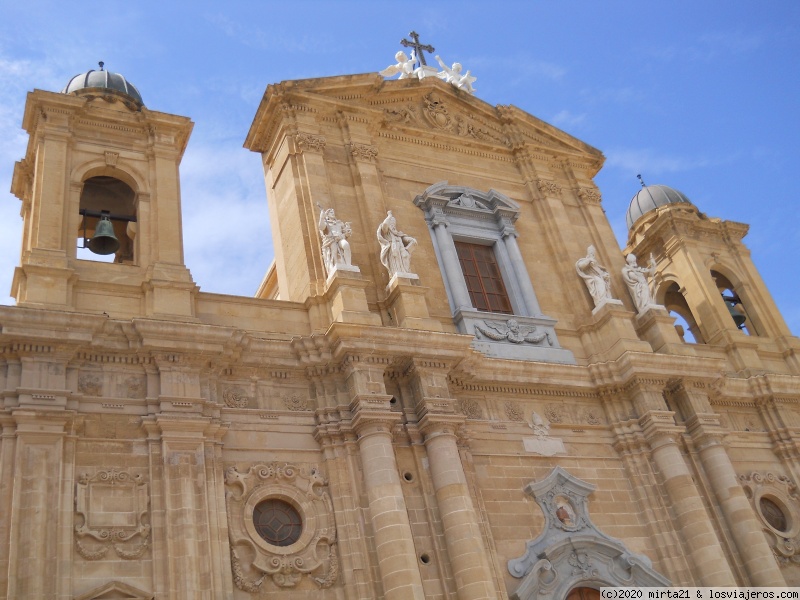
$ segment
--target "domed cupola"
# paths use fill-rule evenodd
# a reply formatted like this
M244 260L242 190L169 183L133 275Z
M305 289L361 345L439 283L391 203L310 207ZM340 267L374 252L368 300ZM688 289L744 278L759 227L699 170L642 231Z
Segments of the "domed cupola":
M74 76L63 89L61 93L88 96L104 97L109 100L116 99L121 101L132 110L139 110L144 105L141 96L138 90L120 74L103 70L104 62L99 62L100 70L93 70Z
M653 211L662 206L679 203L693 205L687 196L681 192L665 185L645 185L642 180L642 189L637 192L633 197L630 203L626 216L626 221L628 230L632 229L637 220L646 214Z

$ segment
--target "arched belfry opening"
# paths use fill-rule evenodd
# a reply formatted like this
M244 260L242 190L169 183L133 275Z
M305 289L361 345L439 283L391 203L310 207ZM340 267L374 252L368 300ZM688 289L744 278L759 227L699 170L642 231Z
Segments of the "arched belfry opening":
M108 257L105 262L127 263L132 265L135 261L134 240L136 233L136 193L133 188L122 180L109 176L102 175L90 177L84 182L80 197L79 210L81 216L79 229L77 233L78 249L78 258L86 260L103 260ZM112 227L100 226L100 220L108 220ZM114 249L116 245L112 238L118 243L118 248Z
M706 342L695 317L684 296L677 281L666 282L666 288L663 292L663 299L658 295L659 300L676 320L676 329L682 340L688 343L706 343Z
M730 280L726 276L715 270L711 270L710 274L715 282L722 299L731 318L738 329L749 335L757 335L754 326L740 297Z

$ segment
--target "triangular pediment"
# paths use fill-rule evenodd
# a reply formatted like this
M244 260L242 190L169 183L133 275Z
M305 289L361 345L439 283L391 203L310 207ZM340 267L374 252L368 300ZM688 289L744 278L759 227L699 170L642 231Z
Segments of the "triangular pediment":
M440 138L470 146L483 146L495 152L511 152L523 148L538 154L576 159L595 163L598 169L604 158L600 151L538 118L514 106L508 105L494 106L435 77L420 79L385 79L376 73L365 74L290 81L269 86L254 121L245 146L254 150L265 147L257 138L269 131L273 131L274 120L286 105L306 110L357 115L368 119L382 129L395 130L409 135Z
M120 581L112 581L106 583L78 596L73 600L152 600L154 596L152 594Z

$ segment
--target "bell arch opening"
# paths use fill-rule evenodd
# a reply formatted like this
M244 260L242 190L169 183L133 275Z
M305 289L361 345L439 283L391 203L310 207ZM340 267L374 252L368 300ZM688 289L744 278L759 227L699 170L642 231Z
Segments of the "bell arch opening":
M748 312L730 279L718 271L712 269L710 273L715 283L730 316L737 328L748 335L758 335L753 323L748 314Z
M129 184L117 178L105 175L91 176L83 182L79 205L80 220L77 235L77 258L85 260L131 264L135 264L135 250L134 239L136 235L137 208L136 203L136 192Z
M681 289L677 282L672 281L668 283L663 292L663 298L661 302L669 312L676 320L675 326L679 335L684 342L691 343L706 343L699 326L686 300L681 292Z

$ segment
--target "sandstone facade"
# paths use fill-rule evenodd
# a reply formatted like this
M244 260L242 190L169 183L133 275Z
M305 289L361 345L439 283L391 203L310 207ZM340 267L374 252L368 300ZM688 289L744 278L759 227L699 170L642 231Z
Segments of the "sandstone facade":
M23 125L30 135L27 155L16 166L12 191L22 200L23 246L13 285L17 306L0 308L0 426L0 598L236 598L395 599L564 598L571 588L607 585L800 586L797 544L800 533L800 341L790 334L741 241L747 226L706 217L689 204L660 205L635 222L626 252L657 259L655 299L688 320L699 343L684 343L664 308L637 314L620 275L624 262L593 180L604 159L599 151L511 105L494 107L435 78L387 81L371 73L269 85L244 144L263 157L276 257L255 299L199 291L183 261L178 168L193 124L96 90L70 95L37 90L28 97ZM478 311L463 277L455 242L491 248L507 292L511 313ZM118 232L125 245L112 264L77 259L75 244L90 211L105 199L129 218ZM374 233L389 211L418 246L410 263L417 277L387 277ZM325 272L318 223L320 206L351 224L352 271ZM613 302L596 308L574 265L591 243L612 277ZM747 316L747 332L737 329L720 294L722 287L738 295ZM262 512L290 530L287 544L255 523ZM128 199L103 194L114 181L133 191Z

